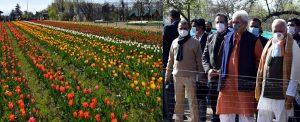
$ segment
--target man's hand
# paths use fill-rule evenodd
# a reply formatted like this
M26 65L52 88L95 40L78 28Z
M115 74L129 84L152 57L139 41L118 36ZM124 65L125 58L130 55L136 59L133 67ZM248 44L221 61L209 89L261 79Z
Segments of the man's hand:
M212 79L211 78L219 75L219 71L214 69L210 69L208 73L208 79Z
M164 82L165 84L169 82L170 81L165 78Z
M292 96L286 95L285 106L286 109L289 110L292 108L292 104L294 100L294 97Z

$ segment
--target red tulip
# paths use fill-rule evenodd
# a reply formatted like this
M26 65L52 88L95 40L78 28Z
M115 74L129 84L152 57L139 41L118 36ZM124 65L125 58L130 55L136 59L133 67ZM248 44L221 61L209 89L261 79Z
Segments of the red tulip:
M78 113L80 118L83 118L84 117L84 113L81 109Z
M26 110L23 108L20 109L21 116L24 116L22 117L26 116Z
M68 100L73 99L75 95L73 91L71 94L70 92L67 96Z
M65 87L61 86L60 85L60 89L59 89L61 93L64 93L66 91Z
M22 100L18 100L18 104L20 108L24 108L25 106L23 101Z
M96 85L95 88L95 90L99 90L99 85Z
M95 118L97 122L100 122L101 121L101 117L100 114L96 114Z
M93 103L97 103L97 99L95 98L94 98L90 101Z
M95 109L97 104L93 102L91 103L90 104L90 108Z
M110 113L110 117L111 121L113 119L115 119L115 115L112 111L112 113Z
M117 122L117 119L115 118L110 120L112 121L110 122Z
M36 119L34 117L30 117L28 121L29 122L36 122Z
M123 120L127 120L128 118L128 116L125 112L123 115Z
M110 100L107 98L105 98L104 102L106 105L110 105Z
M14 114L10 114L9 117L9 121L15 121L15 115Z
M84 113L84 118L87 119L89 118L89 112L87 111L85 112Z
M74 105L74 101L73 100L69 100L68 103L69 106L73 106Z
M86 108L90 105L86 102L83 102L82 105L85 109Z
M48 79L49 78L49 74L47 72L45 75L44 73L44 78Z
M78 114L75 110L73 113L73 117L76 118L77 118Z
M8 107L11 111L14 107L13 103L11 102L9 102Z
M84 91L84 94L90 94L91 93L91 89L84 89L83 93Z
M65 80L64 76L59 76L59 80L61 81L65 81Z

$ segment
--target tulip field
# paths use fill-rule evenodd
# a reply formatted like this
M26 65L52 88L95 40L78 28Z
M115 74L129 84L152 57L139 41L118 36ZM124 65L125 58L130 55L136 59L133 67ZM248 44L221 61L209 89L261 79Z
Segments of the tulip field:
M158 121L162 119L161 89L163 80L161 72L162 68L162 51L159 42L162 33L137 30L121 29L109 27L93 26L89 25L85 26L77 24L46 21L16 21L12 22L0 23L0 44L1 48L0 55L0 81L1 85L0 90L0 121L27 121L31 122L40 121L76 121L131 122Z

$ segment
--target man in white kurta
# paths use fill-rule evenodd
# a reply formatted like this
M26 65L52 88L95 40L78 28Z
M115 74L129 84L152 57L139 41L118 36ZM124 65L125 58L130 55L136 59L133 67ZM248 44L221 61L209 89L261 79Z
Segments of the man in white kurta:
M256 98L259 100L257 108L258 110L258 115L257 122L272 122L275 115L276 122L288 122L288 117L292 113L291 106L286 106L291 103L291 101L288 104L285 98L290 98L290 96L286 95L287 86L289 82L294 82L291 78L291 69L293 50L292 48L294 40L293 41L292 36L286 33L287 29L287 26L285 21L281 19L275 19L272 24L272 28L273 36L267 44L263 52L258 72L256 88Z

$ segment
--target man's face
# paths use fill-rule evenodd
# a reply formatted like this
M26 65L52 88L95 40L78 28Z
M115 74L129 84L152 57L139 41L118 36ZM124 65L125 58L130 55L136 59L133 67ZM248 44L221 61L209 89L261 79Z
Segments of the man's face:
M227 27L227 23L225 21L225 17L221 16L217 16L215 19L215 23L218 24L224 24L225 26L226 29Z
M271 29L273 29L272 32L275 33L281 33L285 35L286 35L286 29L284 25L282 24L277 24L277 26L276 24L274 28Z
M233 18L232 25L233 23L233 28L234 28L238 29L235 31L239 32L243 32L245 29L247 25L247 22L243 21L244 20L240 17L235 17L237 18Z
M296 27L296 24L293 22L289 22L288 21L287 26Z
M189 30L189 28L188 24L185 24L179 23L178 28L178 30Z
M199 28L196 26L195 22L192 22L191 27L195 27L197 32L198 30L199 32Z
M210 23L206 22L206 26L205 24L207 30L211 30L212 26Z
M296 26L295 22L288 22L287 25L289 27L294 27L295 29L295 33L298 33L300 31L300 27L298 26Z
M255 21L252 20L251 22L250 20L249 27L260 28L259 22Z

